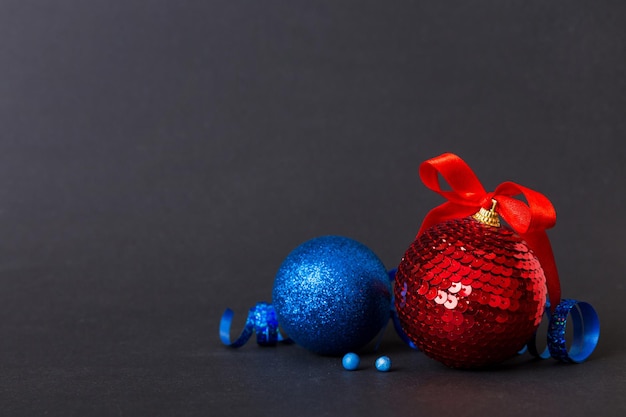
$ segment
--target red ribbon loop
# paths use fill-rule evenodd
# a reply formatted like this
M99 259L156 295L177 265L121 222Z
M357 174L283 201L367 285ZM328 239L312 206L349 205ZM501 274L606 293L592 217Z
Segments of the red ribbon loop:
M431 210L426 216L417 235L418 237L428 228L443 221L473 215L481 208L490 209L493 200L497 202L495 210L527 243L538 258L544 271L550 302L553 309L560 301L560 283L557 269L549 239L545 231L556 224L556 213L549 199L540 193L512 182L501 183L492 193L486 191L473 171L460 157L451 153L446 153L422 163L419 171L421 180L428 188L444 197L447 201ZM443 191L439 181L439 174L448 183L451 191ZM514 197L522 194L527 203Z

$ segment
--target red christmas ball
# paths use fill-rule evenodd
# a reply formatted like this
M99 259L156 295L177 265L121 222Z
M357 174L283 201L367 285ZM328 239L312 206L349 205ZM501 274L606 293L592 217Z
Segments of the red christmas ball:
M405 333L424 353L448 366L458 368L475 368L497 363L512 357L529 341L541 322L547 295L545 275L537 258L522 238L507 226L495 226L486 224L473 217L444 221L424 231L409 247L398 268L394 289L397 314Z

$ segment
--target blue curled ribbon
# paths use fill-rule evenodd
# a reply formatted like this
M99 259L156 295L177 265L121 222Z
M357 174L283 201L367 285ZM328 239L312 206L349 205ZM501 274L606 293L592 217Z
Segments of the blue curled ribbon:
M591 355L598 343L600 328L599 318L593 307L588 303L570 299L563 299L553 313L549 315L549 302L546 306L545 314L550 316L547 338L547 347L541 354L537 351L535 334L532 339L527 345L528 350L533 356L543 359L551 357L564 363L582 363ZM567 349L566 330L568 316L570 316L573 329L573 337L570 349Z
M580 363L586 360L592 353L597 345L599 337L600 329L599 319L597 313L589 303L579 301L572 299L564 299L557 307L551 317L548 335L548 347L552 357L563 362L572 363ZM565 334L568 315L571 316L573 328L573 337L570 349L567 349Z
M231 342L230 335L230 331L234 314L232 310L227 308L222 316L220 323L220 336L222 343L230 347L237 348L245 345L252 335L253 331L257 336L257 343L262 346L275 346L277 342L292 343L291 339L283 337L278 328L278 322L275 311L272 305L265 302L259 302L254 307L250 308L246 322L241 334L234 342Z

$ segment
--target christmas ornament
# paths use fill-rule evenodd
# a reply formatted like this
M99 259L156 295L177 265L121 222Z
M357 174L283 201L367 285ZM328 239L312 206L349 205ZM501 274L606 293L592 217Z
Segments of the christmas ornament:
M226 309L220 323L220 337L225 346L242 347L256 332L258 345L265 346L295 342L314 352L327 355L340 355L364 346L384 327L390 317L398 334L411 348L423 350L427 355L451 367L471 368L495 364L526 350L538 358L552 358L569 363L581 363L591 355L598 343L600 328L598 316L590 304L571 299L560 300L560 282L546 230L554 225L556 217L551 202L540 193L511 182L500 184L494 192L487 193L469 166L455 154L443 154L420 165L420 177L427 187L443 196L447 201L429 212L424 220L415 240L407 250L398 268L388 272L373 252L356 241L341 236L325 236L305 242L287 256L276 275L273 291L274 305L262 302L250 309L244 329L233 343L230 338L233 311ZM546 350L539 354L536 344L536 332L544 314L549 316ZM341 361L346 369L356 369L359 365L358 355L349 352ZM392 364L388 357L380 357L375 364L377 369L387 372ZM450 191L443 191L439 183L439 174L450 184ZM568 318L574 335L566 338ZM390 281L395 283L393 302L390 293ZM279 330L279 324L291 337L284 337ZM521 194L527 202L512 198ZM501 225L500 216L507 224Z
M391 305L391 288L387 271L377 256L365 246L349 238L337 236L324 236L307 241L292 251L283 262L275 278L273 290L273 303L280 326L296 343L313 352L326 355L339 355L362 347L374 338L389 320Z
M492 193L486 192L471 169L457 155L445 154L421 164L420 176L427 187L449 200L428 214L415 240L408 249L397 270L395 288L395 305L400 323L407 335L425 354L451 367L470 368L498 363L515 355L530 340L540 323L543 314L547 290L553 305L557 305L560 298L560 284L549 241L544 231L555 224L555 212L549 200L537 192L511 182L503 183ZM452 191L442 191L438 179L439 173L449 184ZM523 194L528 204L513 198L516 194ZM499 215L511 226L500 225Z

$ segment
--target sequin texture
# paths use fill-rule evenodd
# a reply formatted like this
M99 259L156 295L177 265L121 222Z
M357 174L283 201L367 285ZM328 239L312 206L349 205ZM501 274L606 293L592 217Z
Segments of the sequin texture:
M532 336L541 322L546 296L545 276L536 256L516 233L506 226L496 227L488 226L469 217L440 223L423 232L407 250L398 268L394 287L397 313L403 329L412 341L426 354L450 367L473 368L497 363L514 356Z
M391 286L386 268L375 254L363 244L348 238L339 236L324 236L307 241L292 251L282 263L274 281L273 302L279 324L296 343L314 352L326 355L339 355L356 350L371 341L388 321L391 307Z

